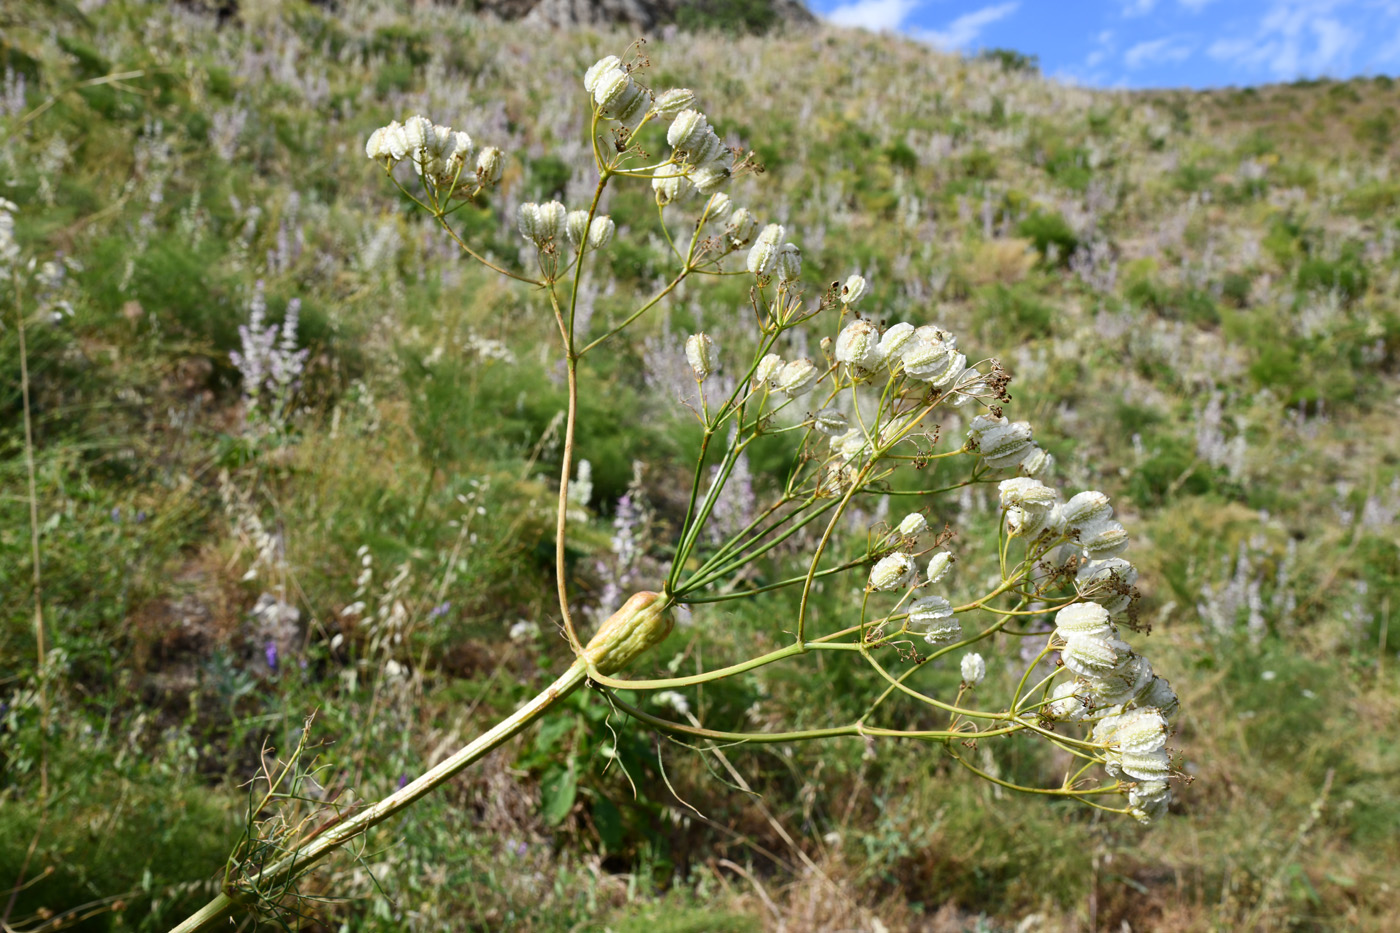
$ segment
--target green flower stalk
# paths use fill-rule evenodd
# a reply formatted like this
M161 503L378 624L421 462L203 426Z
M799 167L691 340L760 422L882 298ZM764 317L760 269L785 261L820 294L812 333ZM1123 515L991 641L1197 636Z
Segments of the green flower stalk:
M522 203L516 219L534 268L504 268L472 246L452 223L455 210L499 182L505 154L418 115L373 131L365 152L403 192L431 215L468 258L537 290L556 326L569 389L559 470L555 563L559 621L575 660L549 687L483 735L400 790L366 809L338 815L266 865L230 864L223 893L176 930L206 930L246 906L264 907L325 856L406 808L524 728L586 681L616 707L657 731L727 742L796 742L851 736L926 740L972 773L1012 790L1066 798L1147 821L1166 813L1175 774L1167 745L1178 704L1171 687L1125 637L1135 626L1137 569L1121 555L1131 543L1107 496L1091 489L1067 497L1052 481L1053 457L1036 443L1031 425L1004 417L1009 376L995 359L971 360L952 333L934 323L883 323L874 284L853 273L814 296L804 293L802 252L783 225L762 221L719 189L754 166L749 156L726 147L689 89L656 92L644 83L642 60L606 56L585 73L597 185L587 205ZM683 516L656 591L636 592L585 642L572 616L565 548L577 447L580 363L670 297L685 281L701 276L746 278L754 317L741 339L733 328L692 334L684 347L701 435ZM822 652L870 669L878 687L857 719L805 730L757 733L712 728L689 715L683 689ZM650 298L598 337L578 332L579 295L586 264L622 233L599 208L609 184L649 183L674 271ZM777 589L792 592L796 611L777 620L778 649L681 678L627 679L620 674L670 635L677 607L762 598ZM896 526L875 522L860 542L846 530L856 506L899 495L929 499L981 485L997 487L995 533L948 548L952 533L935 531L925 503L913 504ZM1074 762L1056 786L1012 784L972 763L964 749L1011 736L1047 743ZM786 479L742 523L715 521L727 484L746 471L745 450L759 439L777 437L789 444L794 457ZM952 563L979 557L997 574L980 595L957 605L949 581ZM816 615L813 594L839 578L860 594L859 610L835 624ZM614 690L662 691L674 721L626 701ZM950 697L933 694L921 674L953 665L962 680ZM948 439L944 428L967 407L974 412L964 438ZM797 347L821 346L819 359L782 353L798 336ZM761 562L779 567L756 583L743 571ZM690 224L689 241L667 217L681 212ZM941 729L902 726L933 715ZM393 175L401 161L414 171Z

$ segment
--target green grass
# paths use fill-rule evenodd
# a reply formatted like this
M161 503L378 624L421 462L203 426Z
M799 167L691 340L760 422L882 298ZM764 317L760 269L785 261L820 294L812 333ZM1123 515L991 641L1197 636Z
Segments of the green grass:
M1067 485L1109 492L1133 537L1153 661L1181 693L1180 763L1193 778L1166 821L1146 829L1072 806L1005 795L964 773L938 745L857 741L725 750L755 794L744 793L713 755L653 736L586 691L432 798L307 879L301 908L347 928L668 931L871 927L1009 929L1034 912L1055 929L1099 928L1386 930L1400 902L1386 869L1400 856L1400 766L1389 738L1400 706L1399 445L1391 422L1400 380L1400 259L1395 186L1378 167L1397 155L1388 85L1379 79L1213 92L1104 95L1056 86L1011 51L963 61L897 39L833 30L765 36L759 5L715 4L690 13L698 32L647 45L658 76L694 88L713 124L758 151L767 171L732 185L734 202L787 224L814 287L863 272L872 317L944 324L972 360L995 356L1015 375L1008 415L1033 421ZM376 798L488 727L554 677L569 653L555 626L553 530L563 392L552 317L536 293L478 272L361 154L369 130L420 109L508 152L503 190L454 215L463 236L508 268L522 268L509 203L576 193L581 164L557 142L586 134L582 69L632 40L620 32L543 35L443 7L403 15L252 4L234 23L118 0L73 18L26 3L0 46L0 62L28 78L24 112L0 116L0 196L15 202L24 259L67 264L62 282L0 285L0 856L0 889L22 885L6 921L24 931L86 903L83 930L161 930L207 894L242 826L249 779L310 726L326 794ZM576 613L593 608L610 574L612 519L639 460L651 520L637 588L657 584L689 490L696 421L645 368L696 328L714 335L729 373L755 334L746 278L688 285L581 369L580 452L593 464L594 500L566 543ZM795 730L859 717L881 680L868 666L820 652L690 693L707 726ZM275 323L297 297L309 360L282 432L247 432L234 351L258 280ZM796 599L781 590L771 601L708 604L637 669L643 677L720 666L781 645ZM619 235L593 273L593 336L615 323L669 266L645 186L611 199ZM49 671L37 670L16 314L25 314ZM969 600L992 567L970 547L995 521L985 504L892 498L891 515L921 505L965 542L949 593ZM1064 763L1036 745L1013 742L978 750L1002 775L1055 783ZM813 594L813 624L834 627L859 611L858 585L831 584ZM786 435L754 445L748 462L760 493L785 478ZM252 613L260 597L281 595L299 617L280 635ZM792 573L792 553L753 566L754 585ZM921 684L956 689L953 665L932 665ZM930 713L889 709L890 723L942 726ZM840 531L836 551L860 553L865 527ZM143 74L75 90L117 70ZM1093 245L1104 267L1079 275ZM957 481L941 463L919 478ZM541 633L510 638L522 618Z

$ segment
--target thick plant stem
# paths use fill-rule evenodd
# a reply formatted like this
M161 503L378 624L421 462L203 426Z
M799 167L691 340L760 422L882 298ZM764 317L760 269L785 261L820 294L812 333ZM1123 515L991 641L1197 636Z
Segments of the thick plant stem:
M173 929L175 931L193 931L211 929L222 921L226 926L236 923L237 916L243 912L234 900L221 891L217 896Z
M293 854L263 869L259 876L276 886L303 872L332 851L364 833L370 828L396 814L441 785L525 728L580 685L586 677L586 660L578 659L552 684L512 714L453 755L395 793L307 841ZM173 929L171 933L193 933L231 922L243 909L226 892L220 894Z

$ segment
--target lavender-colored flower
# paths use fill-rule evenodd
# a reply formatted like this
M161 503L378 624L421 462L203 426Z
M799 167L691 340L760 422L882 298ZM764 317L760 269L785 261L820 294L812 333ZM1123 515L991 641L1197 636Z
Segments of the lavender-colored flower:
M24 74L16 72L11 68L7 66L0 78L0 116L18 116L27 110L26 85L26 78Z
M643 518L643 509L634 500L633 491L630 487L618 501L613 522L614 533L610 543L611 549L616 556L618 567L624 571L624 577L633 568L640 554L639 543L637 539L637 529Z
M275 672L278 668L278 649L275 640L268 640L265 644L264 651L264 655L268 668Z
M267 309L262 280L258 280L250 305L250 322L239 327L241 351L232 351L229 357L242 376L248 421L261 417L277 429L283 426L291 398L297 389L309 352L305 349L297 350L300 299L289 300L282 325L265 325Z

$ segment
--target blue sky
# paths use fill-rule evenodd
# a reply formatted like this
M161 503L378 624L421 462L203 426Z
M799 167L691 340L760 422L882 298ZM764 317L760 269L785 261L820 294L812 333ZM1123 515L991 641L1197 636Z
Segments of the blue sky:
M819 15L840 24L900 32L946 50L974 52L982 48L1010 48L1038 56L1045 75L1096 87L1213 87L1289 81L1300 78L1400 74L1400 0L809 0L809 7Z

